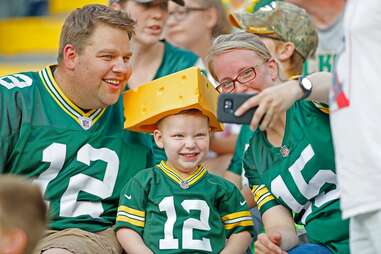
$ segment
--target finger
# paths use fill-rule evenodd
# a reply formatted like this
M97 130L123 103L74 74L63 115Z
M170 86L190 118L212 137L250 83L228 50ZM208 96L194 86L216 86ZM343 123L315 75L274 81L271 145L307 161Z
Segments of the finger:
M263 119L260 124L260 130L264 131L265 129L269 127L269 125L272 121L274 117L274 111L272 107L270 107L268 111L266 113Z
M254 107L257 107L261 98L260 95L253 95L253 96L244 102L235 112L235 116L240 116L246 112L248 110Z
M255 253L258 254L277 254L277 252L275 252L268 248L264 245L263 244L261 241L257 240L258 241L255 241L254 245L255 249Z
M273 243L267 235L258 238L258 239L263 246L265 250L269 253L273 253L280 254L282 253L282 249L277 245Z
M264 105L260 105L255 112L251 121L250 126L252 130L256 130L257 129L260 122L265 114L266 110L267 112L267 108L266 104L262 104Z
M269 237L272 242L277 245L280 246L281 240L281 235L279 233L275 233L270 236Z

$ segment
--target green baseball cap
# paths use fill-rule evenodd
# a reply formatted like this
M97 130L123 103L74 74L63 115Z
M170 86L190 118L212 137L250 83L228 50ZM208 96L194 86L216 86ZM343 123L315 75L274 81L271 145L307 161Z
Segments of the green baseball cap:
M292 4L281 1L276 1L269 5L263 7L253 13L234 13L229 15L229 20L232 25L233 26L258 35L275 39L279 39L283 41L287 41L293 43L297 52L301 54L302 57L307 58L314 55L318 42L318 35L314 25L305 10Z

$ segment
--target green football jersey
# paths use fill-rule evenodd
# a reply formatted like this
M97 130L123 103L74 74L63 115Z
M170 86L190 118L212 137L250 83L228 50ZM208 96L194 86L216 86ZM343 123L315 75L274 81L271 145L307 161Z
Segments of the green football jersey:
M238 175L241 175L243 170L243 156L249 145L249 144L254 132L251 130L249 125L242 125L239 134L236 144L235 150L232 158L229 165L228 170L229 171Z
M32 72L22 73L0 77L0 173L7 173L25 175L41 186L44 197L50 206L50 228L59 230L69 228L78 228L92 232L96 232L107 229L114 224L120 195L122 189L128 180L140 170L146 168L148 149L137 144L132 144L125 136L123 128L123 109L122 100L110 107L84 112L70 101L62 92L55 82L52 73L53 66L38 72Z
M123 228L130 228L141 235L146 245L155 253L218 253L224 248L226 239L232 234L247 231L252 233L253 222L245 200L235 186L222 178L208 173L205 167L201 165L188 179L183 179L163 161L156 166L140 172L127 184L121 196L116 225L116 230Z
M193 53L187 50L175 47L163 40L164 48L164 53L162 61L153 79L157 79L165 76L185 69L194 66L199 58ZM148 166L153 166L159 163L163 160L166 160L166 156L164 150L158 147L154 141L152 134L134 132L130 132L130 138L144 144L146 146L151 150L151 164Z
M295 215L295 221L304 225L310 241L325 244L335 253L345 254L349 253L348 240L348 220L342 220L339 201L339 191L337 187L337 180L335 167L334 154L328 115L322 105L306 101L298 101L287 111L285 131L281 147L273 147L266 138L264 132L256 131L244 158L244 167L250 184L253 188L254 195L259 209L262 214L271 207L281 204L290 209Z

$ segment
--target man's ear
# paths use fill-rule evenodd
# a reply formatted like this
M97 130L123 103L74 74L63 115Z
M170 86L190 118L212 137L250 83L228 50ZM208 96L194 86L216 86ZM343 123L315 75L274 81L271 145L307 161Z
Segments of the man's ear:
M63 62L66 68L73 70L75 67L78 55L78 53L74 46L71 44L66 44L63 50Z
M162 137L162 134L160 130L159 129L155 129L153 133L153 135L156 145L160 148L164 148Z
M285 43L280 43L277 48L277 52L278 58L280 61L284 61L290 59L290 58L293 54L295 51L295 45L291 42L283 42Z
M23 253L27 250L28 242L28 238L26 234L23 230L17 228L15 229L7 230L6 234L5 234L1 240L2 241L1 252L3 254L19 254Z

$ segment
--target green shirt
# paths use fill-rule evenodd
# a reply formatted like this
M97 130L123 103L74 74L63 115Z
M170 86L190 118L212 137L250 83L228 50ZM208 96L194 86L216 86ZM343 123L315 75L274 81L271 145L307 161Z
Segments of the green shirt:
M287 111L285 131L281 147L274 147L268 141L264 132L256 131L244 158L244 166L250 186L254 187L253 192L259 209L262 214L268 209L280 204L291 210L295 215L295 221L304 225L309 241L323 244L330 248L332 252L342 254L349 253L348 238L348 220L341 220L341 215L333 148L328 114L323 112L326 108L321 108L321 104L315 104L309 101L298 101Z
M243 156L249 145L249 144L254 132L251 130L249 125L242 125L238 136L234 153L229 165L228 170L229 171L238 175L241 175L243 170Z
M244 231L252 232L253 222L245 200L235 186L223 178L208 173L205 167L201 166L190 176L186 179L182 179L174 170L168 167L166 163L162 162L158 165L139 172L126 186L121 196L116 225L116 230L123 228L130 228L141 235L146 245L155 253L219 253L224 248L226 239L232 234Z
M96 232L107 229L114 224L121 190L127 181L137 172L146 167L148 150L143 146L131 143L125 135L123 128L123 115L122 100L112 106L103 109L93 110L85 113L65 97L53 78L51 66L39 72L29 72L0 77L0 173L7 173L25 175L41 186L43 194L50 207L50 228L60 230L68 228L78 228L92 232Z

